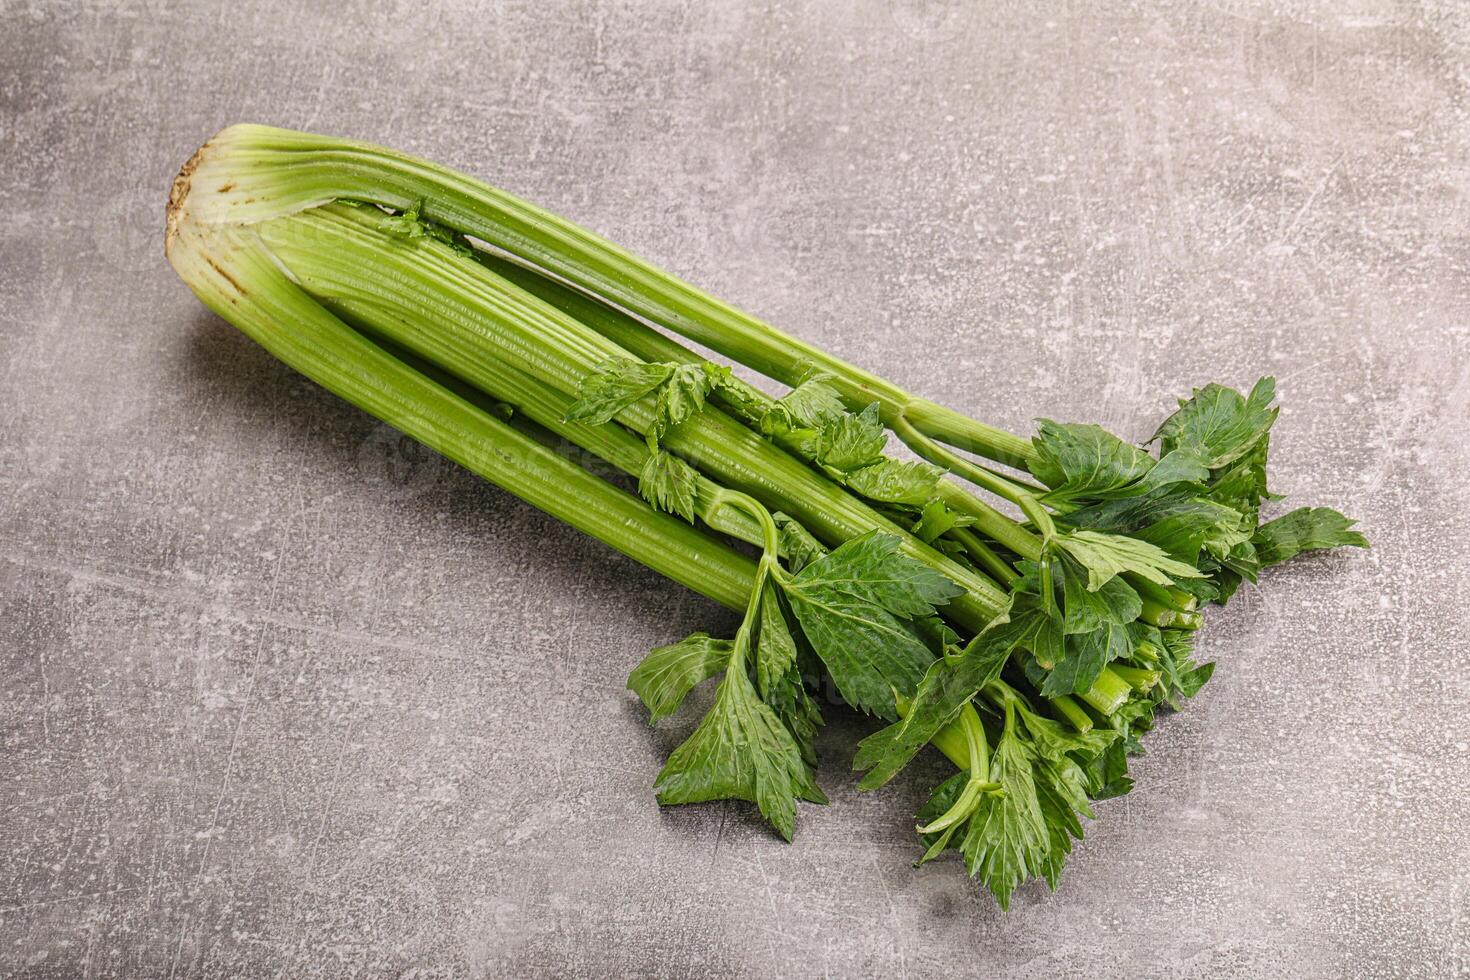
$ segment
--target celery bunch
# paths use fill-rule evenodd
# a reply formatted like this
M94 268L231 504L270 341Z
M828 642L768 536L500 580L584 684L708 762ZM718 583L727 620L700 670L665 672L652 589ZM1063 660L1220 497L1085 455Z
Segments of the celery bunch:
M1195 695L1213 670L1190 655L1202 603L1226 601L1243 579L1305 550L1367 544L1348 519L1327 508L1303 508L1261 524L1275 386L1265 378L1246 395L1215 384L1198 390L1159 426L1157 456L1093 426L1042 421L1033 438L1014 436L931 403L743 314L584 230L474 179L376 146L265 127L233 126L207 142L183 168L170 194L166 248L172 265L203 302L298 371L473 471L675 580L745 614L732 639L697 634L651 652L628 680L656 720L673 712L694 686L719 676L713 707L656 777L658 800L666 805L726 798L750 800L785 839L793 836L799 801L826 802L816 780L817 689L828 681L846 703L887 723L857 747L864 788L881 786L931 743L959 767L919 815L924 861L954 847L1005 908L1019 883L1041 877L1053 886L1094 802L1129 790L1128 761L1159 710ZM778 398L745 383L654 327L691 339L788 387ZM564 449L574 445L637 480L638 496L586 470ZM904 462L886 454L891 433L922 459ZM1019 508L1019 521L990 501Z

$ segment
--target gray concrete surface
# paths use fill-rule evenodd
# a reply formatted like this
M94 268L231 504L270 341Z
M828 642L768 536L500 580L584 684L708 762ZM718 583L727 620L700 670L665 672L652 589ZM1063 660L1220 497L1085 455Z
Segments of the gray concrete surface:
M1452 976L1470 971L1468 809L1470 412L1470 11L1453 3L976 4L895 0L862 5L337 3L0 2L0 914L0 976L589 975ZM1285 407L1273 446L1277 489L1359 515L1377 549L1284 568L1209 622L1202 646L1222 666L1199 701L1152 736L1131 797L1104 805L1056 895L1028 886L1006 917L948 862L913 870L912 811L942 763L926 760L882 793L858 795L845 765L865 722L837 713L823 739L829 808L805 807L796 843L781 845L739 804L658 811L648 784L693 713L650 732L623 679L646 648L732 617L434 459L284 369L198 305L161 259L163 201L174 170L215 129L242 119L370 138L466 168L578 219L763 316L939 399L1021 430L1033 415L1096 420L1137 438L1191 385L1277 374Z

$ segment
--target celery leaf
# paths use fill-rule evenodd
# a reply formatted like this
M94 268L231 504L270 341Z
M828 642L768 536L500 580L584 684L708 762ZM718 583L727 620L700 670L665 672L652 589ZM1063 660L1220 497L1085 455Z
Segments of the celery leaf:
M797 425L818 430L846 414L847 410L837 389L827 382L824 376L819 376L801 383L776 402Z
M674 367L666 364L647 363L626 358L614 358L601 363L580 383L578 399L567 411L566 420L595 424L608 423L622 411L664 384L670 377Z
M781 512L774 512L772 517L778 528L779 553L787 559L787 565L793 573L801 571L805 566L827 554L828 550L795 519Z
M932 616L934 608L961 594L961 588L928 566L899 552L898 537L874 531L848 542L825 557L813 562L782 584L785 595L806 639L827 669L843 698L858 709L891 720L897 718L894 692L910 698L933 658L931 650L904 622Z
M1201 573L1193 566L1174 559L1165 551L1154 544L1135 538L1086 530L1078 530L1059 536L1056 544L1084 567L1088 574L1087 590L1096 591L1113 576L1126 572L1132 572L1159 585L1171 585L1176 578L1200 577Z
M799 652L796 641L787 623L776 586L768 582L763 585L759 619L756 665L757 688L763 701L772 708L795 739L806 763L814 766L816 761L814 739L817 728L823 723L820 712L806 691L798 664Z
M962 514L950 508L941 500L936 499L926 502L918 520L911 529L912 533L927 543L933 543L943 535L955 528L972 525L975 521L974 517Z
M970 819L961 848L970 874L980 878L1003 910L1008 910L1013 891L1022 883L1045 872L1044 864L1050 842L1037 794L1033 769L1034 753L1018 734L1014 720L1008 716L1005 728L990 761L990 779L1002 785L1002 794L984 794L975 813Z
M1257 528L1252 538L1258 563L1264 567L1282 562L1308 550L1328 549L1343 546L1368 547L1368 541L1362 533L1351 529L1357 522L1330 508L1324 507L1302 507L1264 524Z
M666 379L659 388L655 408L656 416L651 436L656 443L671 429L703 410L709 393L729 381L731 369L706 362L672 365Z
M887 440L887 434L879 415L879 406L875 401L860 413L846 413L829 422L820 430L816 452L817 462L842 474L874 463L881 459Z
M896 615L911 619L931 615L936 607L964 594L964 589L928 565L899 551L901 542L897 535L871 531L845 543L823 559L803 569L792 581L798 588L843 591L881 607Z
M921 507L933 496L938 481L944 470L923 461L901 461L884 457L873 463L847 472L843 481L848 487L867 499L879 502Z
M627 682L628 688L636 693L650 712L651 725L674 713L692 688L725 670L733 650L732 641L714 638L702 632L696 632L680 642L653 649L630 675Z
M1215 383L1194 390L1191 397L1180 402L1180 408L1162 423L1152 439L1159 441L1162 452L1166 454L1180 446L1200 449L1211 470L1218 469L1247 454L1263 439L1276 419L1279 409L1272 407L1275 396L1275 378L1265 377L1259 380L1248 395L1243 397L1238 391Z
M1154 467L1155 461L1148 453L1124 442L1097 425L1059 423L1042 418L1032 442L1037 456L1028 464L1031 474L1052 489L1047 499L1070 499L1083 496L1101 497L1127 491L1145 477Z
M1135 620L1142 612L1142 602L1137 592L1120 577L1116 576L1108 579L1095 589L1089 587L1092 573L1069 555L1063 555L1061 561L1063 590L1064 634L1088 633L1110 623L1125 624Z
M998 677L1012 650L1028 642L1038 626L1039 612L1029 611L1013 620L1002 614L974 638L961 653L944 656L932 663L917 688L907 715L901 720L867 737L861 742L854 760L854 768L869 770L860 783L860 789L874 789L885 784L926 744L981 690Z
M1063 655L1051 665L1041 686L1041 693L1046 696L1082 693L1088 690L1097 679L1106 665L1114 660L1130 656L1134 647L1134 634L1129 624L1111 622L1100 625L1092 631L1066 636Z
M1177 484L1157 488L1137 497L1104 501L1060 517L1058 522L1065 526L1132 537L1161 548L1174 558L1192 565L1199 563L1202 551L1219 559L1227 557L1236 547L1250 538L1249 518L1237 510L1205 495L1207 491L1197 485Z
M649 503L658 509L678 515L691 523L695 520L698 474L687 462L660 449L650 454L640 471L638 487L640 495Z
M719 686L713 706L690 737L673 752L654 784L660 804L681 804L723 799L740 799L755 803L764 817L788 842L794 835L797 799L827 803L797 742L771 707L761 701L743 666L735 657Z

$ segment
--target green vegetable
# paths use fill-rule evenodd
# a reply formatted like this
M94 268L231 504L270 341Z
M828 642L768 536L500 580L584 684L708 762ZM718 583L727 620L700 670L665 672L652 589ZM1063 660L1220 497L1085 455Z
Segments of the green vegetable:
M1094 803L1129 790L1128 762L1161 707L1177 708L1205 685L1215 665L1192 660L1201 602L1226 602L1242 580L1305 551L1368 543L1336 510L1310 506L1261 524L1275 391L1268 377L1245 395L1216 384L1198 390L1157 428L1158 456L1092 425L1043 421L1027 440L926 401L739 312L568 222L466 176L375 146L262 127L236 126L214 137L183 168L170 195L166 251L177 272L205 303L303 374L535 505L744 615L732 639L699 633L652 651L627 681L657 723L675 715L693 688L716 680L711 706L654 781L660 803L749 800L786 840L794 836L799 802L826 803L816 777L820 690L885 723L855 753L865 790L883 786L930 744L962 770L937 787L918 818L924 862L955 848L1004 908L1032 877L1054 885ZM649 325L661 325L790 387L776 398ZM595 459L637 482L636 495L584 466ZM922 459L889 456L891 433Z

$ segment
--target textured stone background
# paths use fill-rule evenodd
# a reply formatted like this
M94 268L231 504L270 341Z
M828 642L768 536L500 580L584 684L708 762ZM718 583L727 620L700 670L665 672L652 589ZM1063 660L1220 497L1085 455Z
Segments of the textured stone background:
M1470 13L1453 2L1181 5L888 2L814 5L449 3L219 3L200 10L167 0L52 5L0 0L0 911L0 974L10 976L575 974L1129 976L1449 976L1470 970L1468 803L1470 409ZM290 373L196 303L161 258L163 201L174 170L214 130L242 119L369 138L471 170L577 219L767 318L920 391L1019 430L1036 414L1098 421L1138 439L1190 385L1277 374L1285 407L1273 445L1277 489L1360 516L1377 549L1283 568L1209 622L1202 646L1222 667L1199 701L1152 736L1131 797L1106 804L1055 896L1028 886L1005 917L948 861L915 872L911 813L942 764L928 759L882 793L857 795L845 761L868 723L833 712L822 779L834 805L803 810L797 843L783 846L740 804L658 811L647 788L662 758L693 724L690 710L652 732L622 681L647 647L733 618L434 458Z

